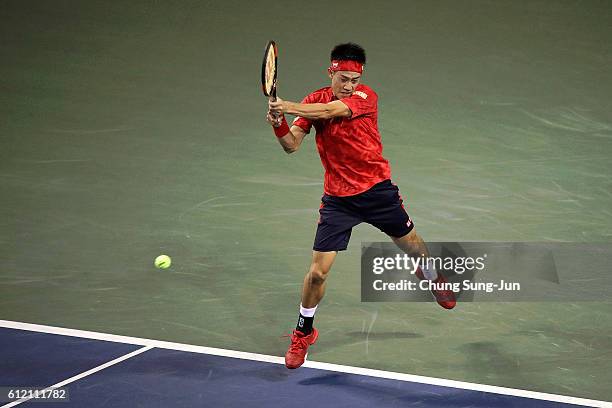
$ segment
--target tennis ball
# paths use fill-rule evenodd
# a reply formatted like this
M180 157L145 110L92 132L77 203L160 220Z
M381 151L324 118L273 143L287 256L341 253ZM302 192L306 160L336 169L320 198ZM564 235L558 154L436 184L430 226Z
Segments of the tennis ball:
M162 269L166 269L170 267L172 262L170 257L167 255L160 255L155 259L154 263L157 268Z

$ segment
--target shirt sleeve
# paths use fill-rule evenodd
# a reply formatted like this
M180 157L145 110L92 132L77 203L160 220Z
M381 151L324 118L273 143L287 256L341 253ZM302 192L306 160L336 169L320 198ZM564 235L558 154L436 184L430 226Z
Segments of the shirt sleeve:
M313 121L309 119L304 118L300 116L296 116L292 123L292 125L298 126L303 129L306 133L306 134L310 133L310 130L313 124ZM312 94L311 94L307 96L300 102L304 104L313 103L314 103L313 96Z
M373 113L375 113L377 109L377 96L375 92L370 89L364 89L353 92L350 97L344 98L340 100L346 104L352 113L351 118L355 118L361 116Z

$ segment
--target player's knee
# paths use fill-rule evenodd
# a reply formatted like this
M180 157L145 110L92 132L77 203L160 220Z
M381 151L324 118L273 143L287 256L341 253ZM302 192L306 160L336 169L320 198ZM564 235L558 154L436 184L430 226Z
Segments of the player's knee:
M317 264L312 264L309 271L309 279L312 285L320 285L324 283L327 277L329 270L324 268Z
M414 242L420 242L421 240L420 236L417 234L416 229L413 228L409 233L401 237L399 237L391 238L395 241Z
M422 240L418 234L416 233L414 229L407 234L401 237L391 237L394 242L399 246L411 246L421 244Z

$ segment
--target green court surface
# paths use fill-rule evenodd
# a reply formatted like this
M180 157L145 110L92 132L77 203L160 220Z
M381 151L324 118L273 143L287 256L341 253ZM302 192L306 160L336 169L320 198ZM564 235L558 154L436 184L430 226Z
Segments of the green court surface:
M322 187L322 170L311 133L298 153L285 155L265 121L266 100L261 94L259 71L265 41L275 38L280 48L279 96L294 101L327 84L326 70L330 48L342 41L360 42L369 54L363 81L379 94L379 125L387 157L420 235L431 241L538 241L608 242L612 241L612 10L606 1L319 2L278 6L278 2L12 1L0 1L0 212L0 319L51 325L283 356L297 313L302 279L309 263ZM451 312L426 303L360 303L360 242L387 240L378 230L366 225L355 228L349 249L337 258L315 322L322 336L308 356L313 360L612 401L612 305L611 301L567 303L461 303ZM173 266L164 272L153 268L153 259L161 253L172 255Z

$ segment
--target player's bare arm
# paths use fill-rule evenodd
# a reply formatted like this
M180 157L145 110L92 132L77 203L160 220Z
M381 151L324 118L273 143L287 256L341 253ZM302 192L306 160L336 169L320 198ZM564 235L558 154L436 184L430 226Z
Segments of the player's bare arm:
M349 117L353 114L346 104L339 100L334 101L327 103L321 103L305 104L288 101L277 98L277 101L269 101L269 108L271 111L275 111L303 117L312 120L328 119L336 117Z
M288 133L282 137L279 137L278 140L285 152L289 154L294 152L298 150L306 134L306 133L301 127L293 125L290 129ZM283 119L283 115L274 114L269 110L266 118L269 124L274 127L277 128L281 126Z

